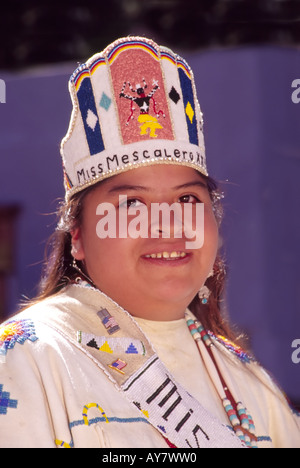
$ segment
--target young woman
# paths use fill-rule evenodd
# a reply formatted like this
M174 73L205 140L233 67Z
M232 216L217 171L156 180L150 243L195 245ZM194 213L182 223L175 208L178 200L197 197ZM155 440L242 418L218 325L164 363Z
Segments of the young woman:
M149 448L248 447L300 447L300 417L292 412L283 395L267 374L252 357L231 341L234 337L219 308L224 280L224 265L218 253L219 238L218 230L221 219L220 197L215 182L208 176L205 159L201 113L197 100L192 72L184 60L170 51L145 38L131 37L116 41L76 70L70 80L73 112L68 133L61 144L67 197L60 210L58 227L54 234L39 297L28 307L1 326L0 333L0 389L1 447L145 447Z

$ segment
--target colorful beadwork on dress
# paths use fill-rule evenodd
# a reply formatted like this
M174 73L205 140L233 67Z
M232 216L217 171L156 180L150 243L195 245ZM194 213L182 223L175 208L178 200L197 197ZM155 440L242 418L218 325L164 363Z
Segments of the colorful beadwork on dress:
M103 408L99 404L95 403L89 403L84 406L82 412L82 419L71 421L69 424L69 428L71 432L74 427L85 426L92 426L96 424L109 423L116 423L121 424L126 427L126 424L135 424L140 423L149 424L148 420L144 417L128 417L108 416ZM65 440L55 439L55 443L57 447L62 448L74 448L74 442L72 438L70 442L63 441ZM93 407L101 413L97 416L92 417L88 418L88 413Z
M209 336L213 339L222 344L227 349L240 359L243 363L250 363L251 361L255 361L254 357L252 356L235 343L220 335L214 335L212 332L208 331Z
M99 404L95 403L89 403L83 406L82 415L82 419L74 420L69 423L69 428L71 432L73 428L82 426L85 427L89 427L98 424L116 423L125 426L129 424L138 424L136 423L150 424L148 420L149 416L148 412L141 409L140 404L136 402L134 402L138 409L142 412L145 417L124 417L106 415L108 414L105 411ZM55 443L57 447L62 448L74 448L74 442L72 438L70 442L63 441L65 440L55 439ZM170 447L175 448L177 447L173 444L163 435L164 431L164 427L158 427L162 432L163 437ZM271 442L270 436L257 436L258 441L266 441ZM100 412L98 416L94 413L93 417L88 417L89 411L94 408Z
M74 446L73 441L69 444L64 441L56 439L55 442L55 443L58 449L59 448L73 448Z
M5 361L5 357L7 353L7 350L14 348L16 343L23 344L27 339L33 342L37 340L38 338L35 333L34 323L28 319L22 319L20 320L14 320L7 323L0 327L0 361Z
M106 423L109 423L105 411L96 403L90 403L84 406L82 414L84 423L85 425L89 425L88 415L87 417L87 415L90 408L97 408L100 412L104 418Z
M82 344L96 349L100 351L112 354L115 353L122 353L134 355L146 355L146 350L144 344L140 340L124 337L114 337L98 336L80 331L77 331L77 341Z
M10 398L10 393L5 391L3 391L3 384L0 384L0 415L6 415L7 413L8 408L17 408L18 402L17 400L14 400Z

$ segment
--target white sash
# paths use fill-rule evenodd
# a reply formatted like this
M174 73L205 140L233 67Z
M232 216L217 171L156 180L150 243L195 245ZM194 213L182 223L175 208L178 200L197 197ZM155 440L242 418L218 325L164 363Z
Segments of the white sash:
M198 401L189 394L182 386L178 384L162 363L157 356L153 356L123 384L121 388L128 399L137 406L148 415L148 421L178 448L241 448L242 444L235 434L205 410Z
M71 321L66 327L61 320L59 330L70 341L85 352L103 371L106 375L132 404L142 412L152 426L174 445L179 448L244 448L243 444L233 431L213 416L177 382L160 360L149 341L133 318L122 308L103 293L95 289L89 288L93 298L93 308L97 307L93 316L97 318L97 329L84 329L82 320L80 320L81 331L77 329L77 341L74 337L74 330L79 324L75 314L71 316ZM95 335L91 332L98 332L99 328L104 333ZM74 286L77 291L85 286Z

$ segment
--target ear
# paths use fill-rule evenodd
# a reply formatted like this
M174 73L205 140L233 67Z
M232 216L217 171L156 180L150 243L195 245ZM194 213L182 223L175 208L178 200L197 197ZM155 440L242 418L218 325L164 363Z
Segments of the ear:
M82 260L85 258L82 240L81 235L80 228L76 228L70 233L71 235L71 255L77 260Z

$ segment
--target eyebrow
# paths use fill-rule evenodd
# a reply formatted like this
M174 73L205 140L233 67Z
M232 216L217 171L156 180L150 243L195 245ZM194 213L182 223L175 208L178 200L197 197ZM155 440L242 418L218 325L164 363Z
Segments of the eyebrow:
M147 187L143 186L127 184L121 184L123 185L118 185L113 187L108 190L109 193L113 193L116 192L129 190L138 191L150 191L151 189Z
M195 181L191 181L181 185L174 187L174 188L178 190L179 189L190 188L188 187L197 186L206 189L208 189L207 185L203 182L201 180L197 180Z
M135 191L144 191L148 192L152 189L149 187L137 185L125 184L120 184L122 185L117 185L113 187L108 190L109 193L113 193L118 192L130 190ZM173 187L172 186L172 190L177 190L184 189L195 186L200 187L206 189L208 189L207 185L203 182L200 180L194 180L196 181L192 181Z

